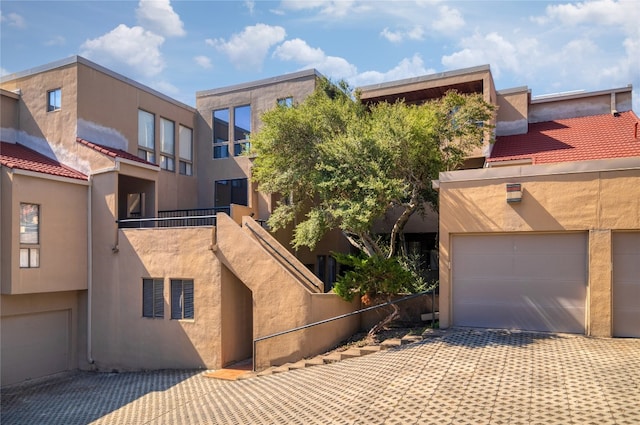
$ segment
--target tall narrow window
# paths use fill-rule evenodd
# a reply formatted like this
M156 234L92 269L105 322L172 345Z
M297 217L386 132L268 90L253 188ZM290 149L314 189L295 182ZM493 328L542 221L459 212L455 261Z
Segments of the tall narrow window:
M138 157L152 163L155 163L155 118L153 114L142 110L138 110Z
M175 122L162 118L160 120L160 149L161 153L160 158L160 164L161 168L170 171L175 171Z
M59 88L57 89L48 91L47 94L47 111L52 111L59 110L61 107L61 89Z
M194 285L193 280L175 279L171 279L171 319L194 319Z
M19 233L20 251L20 255L19 259L21 268L37 268L40 264L40 254L39 223L40 219L39 216L40 208L38 204L20 203L20 214L19 223L20 229Z
M250 147L250 143L249 140L251 132L251 109L250 105L246 105L242 106L234 107L234 155L237 156L249 151Z
M193 173L193 137L191 129L180 125L179 128L179 155L180 159L179 166L179 170L180 174L191 176Z
M229 139L229 126L230 124L229 109L220 109L213 112L213 155L214 159L219 158L225 158L229 157L229 149L228 145Z
M158 318L164 318L164 284L163 279L143 278L143 317Z

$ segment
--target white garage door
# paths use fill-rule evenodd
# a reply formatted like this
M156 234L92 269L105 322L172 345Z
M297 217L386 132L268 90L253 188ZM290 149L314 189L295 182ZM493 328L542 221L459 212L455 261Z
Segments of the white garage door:
M613 335L621 337L640 337L640 233L613 233Z
M453 323L457 326L462 326L576 333L584 333L587 284L587 234L566 234L462 235L453 237L452 274L453 281L452 288Z
M33 314L2 317L1 354L2 386L44 376L63 371L69 370L70 330L70 310L57 311Z

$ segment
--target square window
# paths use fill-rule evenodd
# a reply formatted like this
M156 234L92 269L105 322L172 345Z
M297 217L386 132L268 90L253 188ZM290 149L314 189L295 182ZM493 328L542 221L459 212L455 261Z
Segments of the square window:
M292 107L293 105L293 97L287 97L285 98L281 98L277 100L277 104L280 106L287 107Z
M229 156L229 149L227 144L223 145L214 146L214 159L224 158L228 158Z
M58 89L47 91L47 112L59 110L61 107L61 90L59 87Z
M171 319L194 319L194 285L193 280L175 279L171 279Z
M156 318L164 318L164 284L163 279L143 278L143 317Z

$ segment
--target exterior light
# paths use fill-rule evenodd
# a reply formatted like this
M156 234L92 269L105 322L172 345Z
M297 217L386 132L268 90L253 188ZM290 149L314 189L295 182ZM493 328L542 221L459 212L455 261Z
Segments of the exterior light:
M507 203L514 203L521 202L522 198L522 189L520 183L507 183L506 186L506 197Z

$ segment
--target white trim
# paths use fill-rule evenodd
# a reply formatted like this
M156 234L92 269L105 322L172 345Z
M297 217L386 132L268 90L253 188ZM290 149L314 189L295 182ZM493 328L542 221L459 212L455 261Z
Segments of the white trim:
M486 180L510 178L573 174L609 171L636 170L640 171L640 157L628 157L624 158L620 158L585 161L537 165L529 165L498 167L444 172L439 174L439 183L467 181Z

